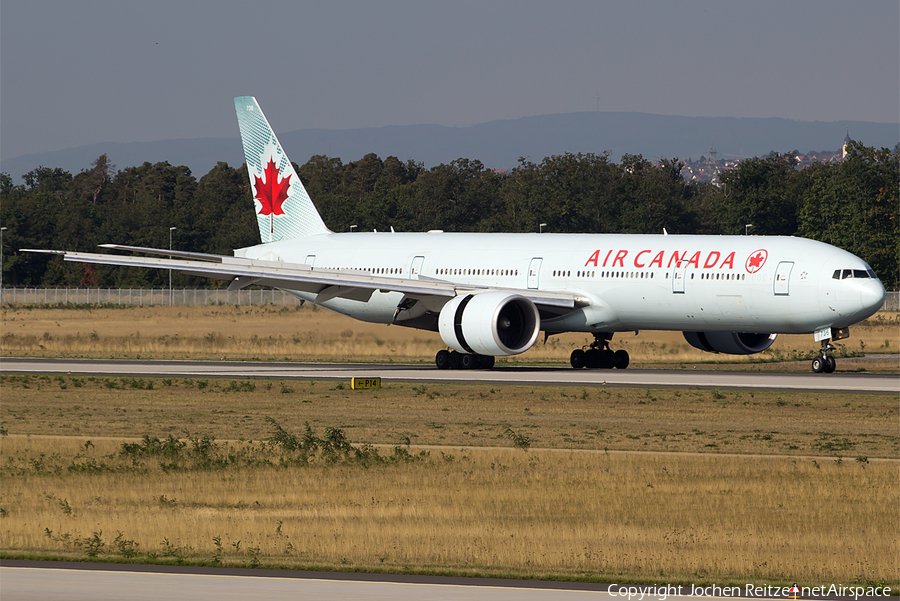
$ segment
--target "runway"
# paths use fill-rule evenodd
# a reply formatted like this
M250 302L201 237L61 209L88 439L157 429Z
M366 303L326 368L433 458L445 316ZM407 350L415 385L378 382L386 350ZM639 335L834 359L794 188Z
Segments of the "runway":
M63 599L74 601L118 600L124 596L133 601L165 599L173 601L223 601L259 598L272 601L306 599L320 601L354 599L377 601L485 600L498 601L566 601L578 599L637 599L679 601L701 597L709 599L770 599L787 597L786 589L772 587L703 585L629 585L614 583L515 580L457 577L323 572L319 573L279 570L100 564L4 560L1 568L4 601ZM837 599L834 595L823 594L815 597L823 601Z
M900 375L836 372L832 374L815 374L811 372L770 372L693 370L657 370L639 369L615 370L576 370L566 367L496 367L492 370L439 370L432 366L417 365L237 362L49 359L19 358L2 358L0 362L0 373L84 374L89 375L146 377L198 377L265 378L319 380L348 380L352 377L381 377L382 381L447 382L502 384L656 387L838 392L851 393L898 393L900 389Z
M171 568L143 566L121 566L111 569L107 566L98 566L94 569L75 569L7 567L5 562L1 569L4 601L63 599L74 601L118 600L123 598L123 591L128 591L126 597L133 601L166 599L173 601L242 601L248 599L265 599L270 601L308 599L320 601L354 599L377 601L461 600L522 601L583 599L609 597L604 591L578 590L576 582L573 588L541 588L542 583L514 584L479 584L477 579L467 578L388 577L371 574L350 574L313 577L308 575L298 577L288 572L274 573L270 570L181 570L175 574Z

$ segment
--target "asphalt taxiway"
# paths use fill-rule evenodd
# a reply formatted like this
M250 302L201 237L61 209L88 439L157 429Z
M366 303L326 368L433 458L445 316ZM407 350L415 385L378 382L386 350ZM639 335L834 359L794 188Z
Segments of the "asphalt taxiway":
M1 358L0 373L84 374L89 375L146 377L195 377L266 378L320 380L348 380L353 377L377 377L385 381L454 382L506 384L654 387L814 391L856 393L887 393L900 394L900 375L838 372L830 374L815 374L811 372L736 371L693 369L675 369L577 370L566 367L514 367L500 366L490 370L439 370L432 366L400 364L267 363L263 362L115 360Z

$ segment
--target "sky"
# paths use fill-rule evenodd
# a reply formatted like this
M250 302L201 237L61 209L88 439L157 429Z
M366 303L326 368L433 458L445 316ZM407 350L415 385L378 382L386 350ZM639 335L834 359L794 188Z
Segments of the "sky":
M99 0L3 0L0 6L0 157L6 158L97 143L238 136L232 97L255 95L276 132L310 128L339 129L418 124L466 126L493 120L582 111L630 111L683 116L778 117L804 121L900 121L900 3L896 0L680 0L676 2L637 0L314 0L299 1L161 0L130 2Z

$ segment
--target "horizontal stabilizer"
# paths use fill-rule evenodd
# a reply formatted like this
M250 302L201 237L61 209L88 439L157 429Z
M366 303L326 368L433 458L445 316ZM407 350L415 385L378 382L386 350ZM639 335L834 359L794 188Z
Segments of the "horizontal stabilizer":
M219 255L203 253L144 247L131 246L114 244L101 244L100 247L112 250L117 250L164 256L177 257L185 259L207 261L220 262L224 259L232 259L235 257L228 255Z

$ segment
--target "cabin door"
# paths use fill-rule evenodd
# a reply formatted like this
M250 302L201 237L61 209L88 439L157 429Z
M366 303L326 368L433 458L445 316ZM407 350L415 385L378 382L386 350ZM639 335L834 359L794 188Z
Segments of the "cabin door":
M528 289L538 289L539 285L539 275L542 263L542 258L533 258L530 263L528 274L527 283Z
M789 286L790 276L794 263L785 261L778 264L775 275L774 286L774 295L789 295Z
M687 266L683 267L676 265L672 272L673 282L672 280L673 293L679 293L683 294L685 291L685 284L684 279L686 274Z
M410 274L410 279L418 280L421 272L424 261L424 256L416 256L413 260L411 265Z

